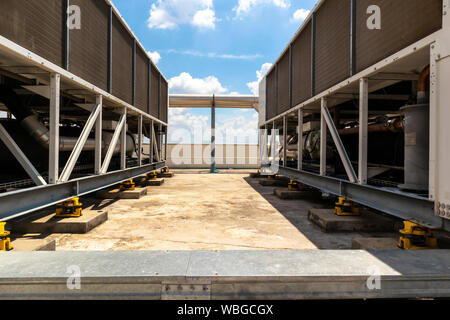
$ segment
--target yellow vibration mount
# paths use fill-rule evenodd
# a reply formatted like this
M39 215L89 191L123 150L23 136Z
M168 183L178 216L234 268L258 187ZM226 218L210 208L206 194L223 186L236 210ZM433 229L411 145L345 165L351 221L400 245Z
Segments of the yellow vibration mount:
M299 191L303 188L302 187L297 181L291 179L288 185L288 189L291 191Z
M359 216L360 214L359 206L357 204L350 200L344 197L339 197L339 201L335 204L335 214L339 216Z
M150 172L147 176L149 180L156 180L157 178L157 174L154 170L153 172Z
M134 179L130 179L126 181L121 183L120 186L120 191L131 191L135 190L135 184L133 180Z
M0 222L0 251L9 251L13 249L11 242L9 237L10 233L9 231L5 231L5 227L6 223L4 222Z
M77 217L81 217L82 215L82 203L79 202L79 198L77 197L76 197L58 204L56 208L56 217L66 218Z
M435 249L439 249L437 240L434 236L434 232L430 229L409 221L404 221L404 229L398 231L402 234L400 237L398 247L405 250L412 250Z
M161 173L170 173L170 171L169 167L165 166L167 167L165 167L161 169Z

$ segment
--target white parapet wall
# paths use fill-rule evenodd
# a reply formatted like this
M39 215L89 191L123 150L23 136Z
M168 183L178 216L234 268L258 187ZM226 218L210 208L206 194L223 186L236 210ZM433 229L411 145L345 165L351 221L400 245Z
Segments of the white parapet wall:
M259 167L259 149L258 145L242 144L216 144L216 168L221 169L253 169ZM167 165L172 168L209 168L211 165L211 149L209 144L168 144L168 148ZM144 153L149 154L149 145L144 145Z

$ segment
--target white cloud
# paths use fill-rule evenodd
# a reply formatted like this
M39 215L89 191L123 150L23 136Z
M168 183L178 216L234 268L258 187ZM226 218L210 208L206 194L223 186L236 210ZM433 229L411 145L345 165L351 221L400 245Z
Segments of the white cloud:
M215 23L217 20L215 16L215 12L212 9L208 8L207 9L198 11L196 13L194 16L192 23L196 26L203 28L210 29L215 29Z
M160 54L156 51L153 52L149 51L148 53L150 57L154 64L158 64L161 59L161 58Z
M260 5L273 5L277 7L285 9L285 8L289 8L291 4L289 0L239 0L238 5L233 9L236 13L237 16L241 16L240 15L249 13L253 7Z
M217 20L213 6L213 0L159 0L151 5L150 16L148 20L148 25L150 28L165 29L173 29L182 24L190 24L200 28L213 29L215 28L215 24Z
M247 85L252 93L256 96L259 95L259 83L267 73L270 69L272 66L272 64L270 63L264 63L261 68L260 70L256 71L257 79L257 81L247 83Z
M293 15L293 19L296 21L302 21L306 19L310 13L312 11L305 9L297 9Z
M169 143L200 144L210 144L210 116L199 114L193 109L185 108L169 108ZM226 117L216 117L216 143L221 144L225 143L230 144L245 144L243 143L257 144L258 113L254 110L245 109L245 113L240 110L233 110L234 113Z
M213 76L209 76L203 79L197 78L193 78L189 73L183 72L178 76L174 77L169 80L169 86L171 93L186 94L222 94L227 92L227 89L223 87L219 80Z
M257 59L262 57L260 54L246 55L224 54L210 53L203 53L198 51L192 50L186 50L182 51L171 49L167 51L170 53L185 55L188 55L196 57L200 57L213 58L231 60L252 60Z

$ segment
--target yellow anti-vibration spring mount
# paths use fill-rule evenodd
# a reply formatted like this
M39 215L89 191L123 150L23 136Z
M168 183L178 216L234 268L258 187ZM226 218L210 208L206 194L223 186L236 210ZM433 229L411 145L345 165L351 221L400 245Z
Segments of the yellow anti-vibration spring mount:
M80 203L80 201L78 197L76 197L58 204L56 208L56 217L66 218L70 218L75 217L75 218L83 216L82 215L82 203Z
M157 174L154 170L153 172L148 173L147 177L148 177L149 180L156 180L158 175Z
M404 221L404 229L400 230L401 235L399 240L398 247L405 250L412 250L435 249L439 249L437 238L434 237L434 232L430 229L412 222L408 221Z
M359 216L360 214L360 210L358 205L350 200L344 197L339 197L338 201L335 205L335 214L339 216Z
M167 167L165 167L161 169L161 173L170 173L170 171L169 167L165 166Z
M0 222L0 251L9 251L13 249L13 247L11 244L10 238L9 237L10 233L9 231L5 231L5 227L6 223L4 222Z
M130 179L126 181L121 183L120 186L120 190L123 191L131 191L135 190L135 184L133 180L134 179Z
M302 185L296 181L291 179L288 185L289 192L290 191L301 191L302 189Z

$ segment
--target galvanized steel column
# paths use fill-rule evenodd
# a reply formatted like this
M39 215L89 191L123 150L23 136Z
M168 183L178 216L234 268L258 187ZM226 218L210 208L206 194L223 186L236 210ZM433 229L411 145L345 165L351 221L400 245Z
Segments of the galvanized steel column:
M58 180L59 174L59 153L60 139L59 135L60 115L60 75L53 72L50 76L50 116L49 120L50 124L50 131L49 154L49 184L56 184Z
M363 77L360 81L359 113L359 155L358 176L358 180L359 184L367 184L367 178L368 142L368 79Z

